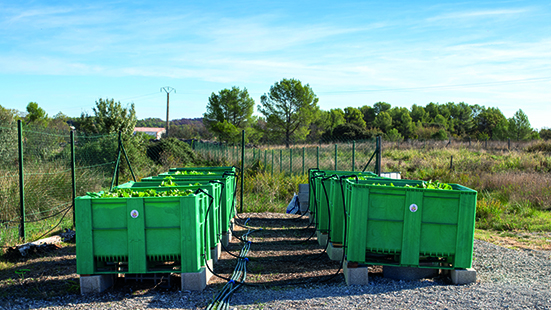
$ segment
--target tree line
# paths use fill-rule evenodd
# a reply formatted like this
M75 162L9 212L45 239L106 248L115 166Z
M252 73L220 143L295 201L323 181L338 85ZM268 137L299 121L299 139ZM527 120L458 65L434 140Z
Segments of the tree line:
M441 140L450 139L505 140L509 138L515 140L550 139L551 133L550 129L533 130L525 113L520 109L510 118L506 118L498 108L450 102L442 104L431 102L424 106L413 104L411 108L395 107L385 102L377 102L372 105L321 110L318 105L319 99L308 84L304 85L297 79L284 79L270 87L270 91L262 96L260 104L256 107L262 116L253 116L254 103L246 88L242 90L236 86L213 93L209 98L203 122L208 130L221 141L232 143L238 142L240 130L245 130L251 142L278 143L286 144L324 140L346 139L351 140L369 139L379 135L390 141L397 141L413 139L432 139Z
M468 104L463 102L429 103L424 106L413 104L410 109L403 107L393 107L387 102L377 102L371 105L323 110L318 105L319 99L310 86L296 79L283 79L271 86L268 92L262 95L256 108L261 115L254 115L255 101L250 96L246 88L241 89L237 86L211 93L202 119L184 119L171 121L169 136L174 138L216 140L228 143L240 143L241 131L245 129L247 142L274 144L310 143L322 141L369 139L379 135L390 141L415 139L430 140L462 139L491 140L514 140L551 139L551 129L545 128L538 132L532 128L526 114L520 109L510 118L506 118L499 108ZM134 104L124 107L113 99L99 99L93 109L93 116L83 112L80 117L71 118L60 112L51 118L34 102L29 103L25 113L0 107L0 122L5 124L21 118L25 125L48 128L67 129L71 126L86 134L106 134L120 132L131 135L135 126L146 127L165 127L165 121L154 117L137 121Z

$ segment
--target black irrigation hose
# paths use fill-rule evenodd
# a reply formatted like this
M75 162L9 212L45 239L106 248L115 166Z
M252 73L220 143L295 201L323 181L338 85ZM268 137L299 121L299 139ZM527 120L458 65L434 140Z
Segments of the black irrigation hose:
M65 212L59 222L51 229L33 241L34 242L39 240L51 232L59 226L69 211L72 210L72 205L65 209Z

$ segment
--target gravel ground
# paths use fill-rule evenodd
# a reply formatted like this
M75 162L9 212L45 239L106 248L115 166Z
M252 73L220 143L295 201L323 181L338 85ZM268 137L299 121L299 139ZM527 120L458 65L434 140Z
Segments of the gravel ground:
M463 309L467 308L486 309L504 308L511 309L551 309L551 251L513 250L482 241L475 241L475 258L473 266L478 271L478 282L468 285L454 286L445 278L426 279L415 281L399 281L387 279L380 276L372 276L368 286L346 286L342 280L334 284L263 289L248 287L243 287L235 293L231 301L231 309L420 309ZM144 294L116 291L86 296L70 295L45 299L30 299L22 298L4 300L0 305L0 309L26 309L30 308L61 309L164 309L168 308L201 309L206 307L220 288L222 284L211 284L203 293L148 291Z

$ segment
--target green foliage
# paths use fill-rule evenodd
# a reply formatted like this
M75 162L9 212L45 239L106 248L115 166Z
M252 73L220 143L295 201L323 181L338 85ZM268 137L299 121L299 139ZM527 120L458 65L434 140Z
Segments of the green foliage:
M344 112L339 108L335 108L337 109L331 109L329 112L329 119L328 117L329 125L329 129L328 130L331 135L333 131L333 130L340 125L344 124L346 123L345 116Z
M544 140L551 140L551 129L547 128L542 128L539 133L540 138Z
M125 135L132 135L137 121L133 102L128 108L123 108L120 102L115 102L114 99L100 99L96 103L96 107L93 108L94 113L93 117L83 112L75 124L76 129L87 134L102 134L104 135L114 133L121 132Z
M346 122L357 126L361 128L365 128L366 127L366 123L364 119L363 118L363 114L359 109L351 107L346 107L344 110L344 118Z
M411 114L412 122L421 122L425 121L425 118L426 114L425 109L421 106L414 104L411 109Z
M203 121L206 127L218 137L220 141L234 143L239 141L239 133L244 129L252 125L252 116L255 102L249 95L247 89L241 90L235 86L231 90L227 89L221 90L218 94L212 93L209 99L204 116Z
M385 139L389 141L395 142L402 141L403 139L403 137L396 128L391 128L385 135Z
M147 149L147 156L156 163L165 166L179 166L183 167L191 164L195 162L196 158L195 154L188 143L183 142L175 138L171 137L169 138L162 139L157 142L150 143Z
M165 191L159 191L152 189L147 189L142 191L138 191L130 189L116 189L112 191L104 193L105 192L95 193L87 193L87 195L96 198L119 198L142 197L161 197L184 196L188 196L194 193L189 189L183 190L177 189L173 189Z
M333 139L359 140L368 138L365 130L357 125L349 123L345 123L337 126L332 132L333 133L327 132L322 137L324 141L329 141Z
M432 139L441 141L449 139L448 138L448 136L445 130L443 129L439 129L438 131L433 134L432 135L431 137Z
M392 128L392 118L388 112L383 111L378 114L377 115L374 121L374 126L378 128L385 133L389 132Z
M406 185L406 187L412 187L428 189L447 190L451 190L453 189L452 186L446 183L439 182L438 180L434 181L430 180L427 182L423 182L420 184L414 186L410 186Z
M41 108L40 108L36 102L31 102L27 105L26 109L28 113L27 117L26 115L27 124L31 123L35 125L36 126L46 127L48 124L49 120L48 116L45 111Z
M366 128L367 126L369 128L374 126L373 122L374 122L376 116L375 109L369 106L365 105L360 108L360 109L363 115L363 118L366 124Z
M389 103L383 102L378 102L373 105L373 106L375 114L378 115L383 112L385 112L391 109L391 105Z
M510 137L518 141L527 140L531 138L532 129L528 118L524 112L520 108L514 115L513 117L508 120L509 124L508 129Z
M205 172L199 171L177 171L173 174L176 175L213 175L216 173L209 171Z
M288 176L282 173L271 174L266 172L256 171L257 172L249 171L245 174L244 187L244 204L245 212L277 212L284 213L289 202L292 198L294 193L297 193L299 184L304 184L308 183L308 175L294 175Z
M284 79L271 86L269 94L264 94L261 98L261 104L257 109L266 117L266 133L273 139L282 138L286 146L289 147L291 141L303 141L309 132L309 124L314 120L315 112L318 108L317 104L319 99L308 84L302 85L301 81L294 79Z
M5 108L0 105L0 163L2 163L2 166L13 166L16 159L17 161L17 145L18 141L17 134L18 136L15 120L17 116L17 111Z

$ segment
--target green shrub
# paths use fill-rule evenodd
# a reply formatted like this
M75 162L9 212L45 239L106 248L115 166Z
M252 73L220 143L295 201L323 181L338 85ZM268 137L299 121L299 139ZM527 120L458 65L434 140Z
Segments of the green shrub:
M193 164L196 160L196 155L188 144L176 138L166 138L150 144L147 149L147 156L157 164L165 166L187 166Z

